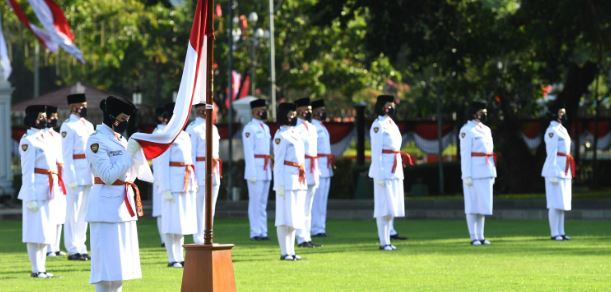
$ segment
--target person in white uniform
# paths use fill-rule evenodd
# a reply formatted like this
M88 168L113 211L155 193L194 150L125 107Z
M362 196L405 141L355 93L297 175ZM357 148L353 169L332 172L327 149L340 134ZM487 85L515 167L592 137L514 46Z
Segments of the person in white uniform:
M318 164L320 172L319 185L314 196L312 211L311 237L326 237L326 225L327 205L331 181L335 161L335 157L331 151L330 135L327 129L323 123L326 119L326 110L324 100L320 99L312 102L313 118L312 123L317 131L317 150Z
M167 150L155 160L159 165L156 177L159 189L163 199L161 210L162 231L165 238L165 245L168 256L168 267L178 268L182 268L184 264L183 247L185 235L194 235L197 231L196 198L197 185L195 179L190 136L185 131L181 131L168 150ZM164 117L169 121L172 116L175 103L171 103L165 106L165 113Z
M265 100L261 99L257 99L250 102L251 111L253 118L244 128L242 132L243 149L245 166L244 177L247 184L249 196L248 211L248 215L250 226L250 238L253 240L268 240L267 223L267 207L270 184L272 176L272 156L270 155L271 147L271 136L269 128L265 123L267 119L267 105Z
M100 107L104 116L103 123L97 126L95 133L91 135L87 142L86 159L91 166L91 170L94 175L94 184L89 195L89 203L87 208L86 219L90 226L91 262L91 270L90 283L95 285L97 291L122 291L122 281L141 278L141 273L137 227L136 222L139 216L143 216L142 205L138 189L134 182L138 174L134 161L135 156L140 150L139 144L134 140L127 141L121 134L125 131L129 118L136 112L134 105L123 99L110 96L101 102Z
M48 143L54 150L50 152L56 162L58 173L58 178L59 188L54 189L55 194L50 206L53 220L56 224L56 231L55 242L52 244L47 246L47 256L63 256L67 254L61 250L60 247L62 228L66 217L66 200L67 190L62 178L63 166L62 146L61 135L54 129L57 127L58 117L57 107L53 106L47 106L47 128L44 132L45 139L48 139Z
M46 257L45 253L47 245L54 244L56 235L57 225L53 217L51 206L54 198L57 194L55 190L59 188L58 181L58 172L53 147L48 147L49 140L43 136L47 124L46 111L46 105L33 105L26 108L26 115L23 123L30 128L20 140L19 149L21 160L22 185L17 198L22 201L22 240L26 245L32 271L31 276L35 278L49 278L54 276L46 271Z
M295 238L297 229L304 228L305 224L304 208L307 189L305 150L300 132L295 129L297 120L294 103L280 103L277 110L277 121L280 127L274 136L273 148L275 161L273 169L274 175L274 190L276 194L275 226L276 226L281 255L280 260L290 261L301 260L300 256L295 254Z
M396 111L395 106L395 97L388 95L379 95L375 105L376 120L372 124L370 131L371 151L371 164L369 170L369 175L374 181L374 218L376 218L380 250L387 251L397 250L396 246L392 245L390 235L391 225L395 217L405 217L404 194L404 176L403 169L406 164L413 164L410 155L401 151L402 137L399 129L393 119Z
M562 122L566 120L566 111L564 106L557 106L551 110L551 122L545 133L545 140L547 156L542 169L542 175L545 179L545 187L551 238L558 241L571 239L565 232L564 227L565 213L571 210L572 190L572 179L575 175L575 162L571 153L571 138L568 133L567 129L563 126Z
M62 138L62 153L64 162L64 166L62 175L67 188L67 201L66 216L64 228L64 244L67 250L69 260L89 260L90 258L87 252L87 248L85 243L87 238L87 223L85 220L85 214L87 206L89 192L93 183L93 177L85 156L86 146L86 142L89 137L94 131L93 125L86 120L87 114L87 107L86 96L83 94L72 94L67 97L67 101L70 109L70 116L61 126L60 131Z
M306 178L308 189L306 194L304 214L304 227L297 230L297 238L298 246L308 248L320 247L320 245L313 242L311 238L312 211L316 190L319 186L320 170L318 165L317 148L317 131L315 127L312 123L312 109L309 98L302 98L295 101L297 112L297 124L295 128L302 140L304 145L305 156Z
M204 214L205 208L205 181L206 141L206 131L205 124L206 120L205 105L203 102L194 106L195 110L196 118L192 123L190 123L186 130L190 137L192 145L192 159L195 164L195 173L198 185L196 198L197 218L197 232L193 237L194 242L200 244L204 243L204 238L205 218ZM222 162L219 156L219 148L220 136L213 118L212 133L212 156L213 154L212 171L212 214L214 218L216 204L220 187L220 181L222 174Z
M486 103L479 101L473 101L468 110L467 116L470 120L461 128L459 133L460 145L460 153L464 198L464 202L466 218L470 238L472 246L489 245L490 241L485 239L484 233L485 219L485 215L492 215L493 211L493 186L497 175L496 166L496 158L491 130L484 123L487 119L487 114Z
M165 247L164 236L161 227L162 227L161 214L162 196L159 190L159 182L161 179L160 175L162 170L160 168L161 166L157 158L152 160L152 166L154 178L152 194L152 216L156 219L156 223L158 231L160 237L161 247ZM159 133L165 126L169 121L169 120L165 114L165 106L161 106L156 109L156 114L158 123L156 127L153 131L153 133Z

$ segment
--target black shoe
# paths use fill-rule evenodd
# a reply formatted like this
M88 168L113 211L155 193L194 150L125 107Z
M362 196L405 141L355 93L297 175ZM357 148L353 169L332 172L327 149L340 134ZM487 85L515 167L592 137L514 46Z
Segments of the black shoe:
M564 241L565 240L569 240L572 238L570 236L566 235L561 235Z
M55 256L65 256L66 254L66 253L62 251L58 251L54 253L57 255Z
M46 255L48 257L53 257L57 256L55 252L47 252Z
M303 243L299 243L298 246L298 247L307 248L314 248L314 246L310 243L312 242L301 242Z
M396 240L408 240L408 237L401 236L398 234L394 234L396 235L391 235L390 238Z
M255 237L251 237L250 240L258 241L261 240L261 237L257 236L253 236Z
M179 262L169 262L167 266L171 268L183 268L183 265Z
M73 254L68 255L68 260L75 261L86 261L87 259L83 257L82 256L81 254L77 253Z
M35 272L31 273L31 277L36 278L52 278L53 276L53 274L45 272L38 272L34 273Z
M308 243L314 248L320 247L323 245L315 243L311 241Z
M318 233L311 236L312 237L327 237L327 234L323 232L324 233Z
M281 261L293 261L295 260L293 256L291 255L281 255L280 258Z
M82 254L79 255L86 261L90 261L91 259L91 257L86 253Z
M269 240L269 237L267 236L262 236L261 235L260 240L264 241Z
M160 245L161 247L165 247L165 243L162 242Z
M181 261L180 264L184 267L185 262L183 261Z

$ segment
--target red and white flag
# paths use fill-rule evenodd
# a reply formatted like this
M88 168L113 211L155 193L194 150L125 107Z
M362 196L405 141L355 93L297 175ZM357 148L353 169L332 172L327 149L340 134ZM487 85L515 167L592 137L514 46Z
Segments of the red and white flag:
M60 47L69 54L73 56L82 63L85 63L82 53L74 43L74 36L71 31L65 15L60 6L56 4L53 0L29 0L31 7L32 5L33 10L40 22L48 33L54 43Z
M208 38L213 37L213 23L208 23L209 17L209 0L198 0L193 22L180 85L175 104L173 115L171 119L163 130L155 134L137 133L133 134L132 138L137 140L142 147L145 158L150 160L160 155L169 147L184 128L188 120L192 105L205 102L206 92L206 80L211 77L207 69L208 66L207 45Z
M0 71L2 74L2 78L6 81L9 77L11 73L12 69L8 55L7 47L2 28L1 17L0 19Z
M7 0L8 5L13 11L22 24L35 35L41 44L51 52L56 52L58 48L58 44L54 42L52 38L47 31L31 23L23 11L23 10L19 4L16 0Z

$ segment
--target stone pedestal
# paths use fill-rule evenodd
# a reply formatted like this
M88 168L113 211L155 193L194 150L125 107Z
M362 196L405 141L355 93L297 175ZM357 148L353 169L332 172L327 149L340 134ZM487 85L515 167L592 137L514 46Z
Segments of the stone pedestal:
M231 251L233 245L229 244L214 244L210 245L198 244L185 244L186 256L181 291L186 292L231 292L236 291L234 274Z
M15 194L12 183L13 177L11 169L12 160L11 155L13 144L11 136L11 96L13 89L8 81L5 81L0 71L0 196L5 195L13 196Z

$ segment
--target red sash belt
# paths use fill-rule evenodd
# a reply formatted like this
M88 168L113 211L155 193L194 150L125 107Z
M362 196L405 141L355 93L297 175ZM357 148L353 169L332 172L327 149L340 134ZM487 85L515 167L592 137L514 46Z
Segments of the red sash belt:
M324 154L318 153L318 158L325 157L327 158L327 167L330 169L334 166L336 158L335 159L335 155L331 154Z
M271 155L261 154L255 154L254 157L257 158L264 159L264 170L267 170L268 166L269 165L272 158L272 156Z
M305 168L303 164L299 164L295 162L285 160L284 163L284 165L295 167L299 169L299 182L303 184L305 184Z
M73 154L73 159L86 159L86 155L84 154Z
M492 157L496 166L497 161L497 157L496 153L492 153L476 152L472 152L471 155L473 157L485 157L486 161L486 164L490 163L489 162L489 158Z
M309 159L310 163L310 173L313 174L316 166L316 162L317 156L311 155L307 155L306 153L305 158L305 159Z
M218 158L213 158L212 165L213 171L214 173L218 164L219 174L222 178L222 160ZM206 161L206 157L196 157L196 161L199 162L204 162Z
M58 174L59 173L55 170L50 170L38 168L34 168L34 173L39 174L46 175L48 176L49 196L50 199L54 198L53 189L54 183L53 185L54 180L54 176L58 177L58 184L63 185L63 181L60 175L59 177ZM63 188L62 191L64 191Z
M402 159L402 164L404 168L408 163L411 166L415 165L414 164L411 155L405 152L402 152L398 150L394 150L384 149L382 151L383 154L394 154L394 160L392 168L392 173L395 173L396 169L398 165L397 161L397 157L401 157Z
M194 167L192 164L187 164L183 162L174 162L172 161L168 163L170 167L184 167L185 171L184 178L183 192L184 190L185 194L188 190L189 180L191 172L190 170L194 170L192 171L195 172Z
M568 174L569 166L571 170L572 177L575 177L576 175L576 168L575 161L572 155L567 153L559 152L557 152L557 156L559 156L566 157L565 170L565 174L566 176Z
M58 183L64 195L68 194L67 193L65 185L62 176L63 178L63 163L56 163L58 170Z
M124 186L124 202L129 213L132 218L135 214L129 202L128 197L128 187L132 188L135 194L135 200L137 212L138 216L140 217L144 216L143 208L141 199L139 189L136 184L132 182L128 182L120 180L117 180L110 185L119 186ZM107 185L101 178L95 176L94 184Z

